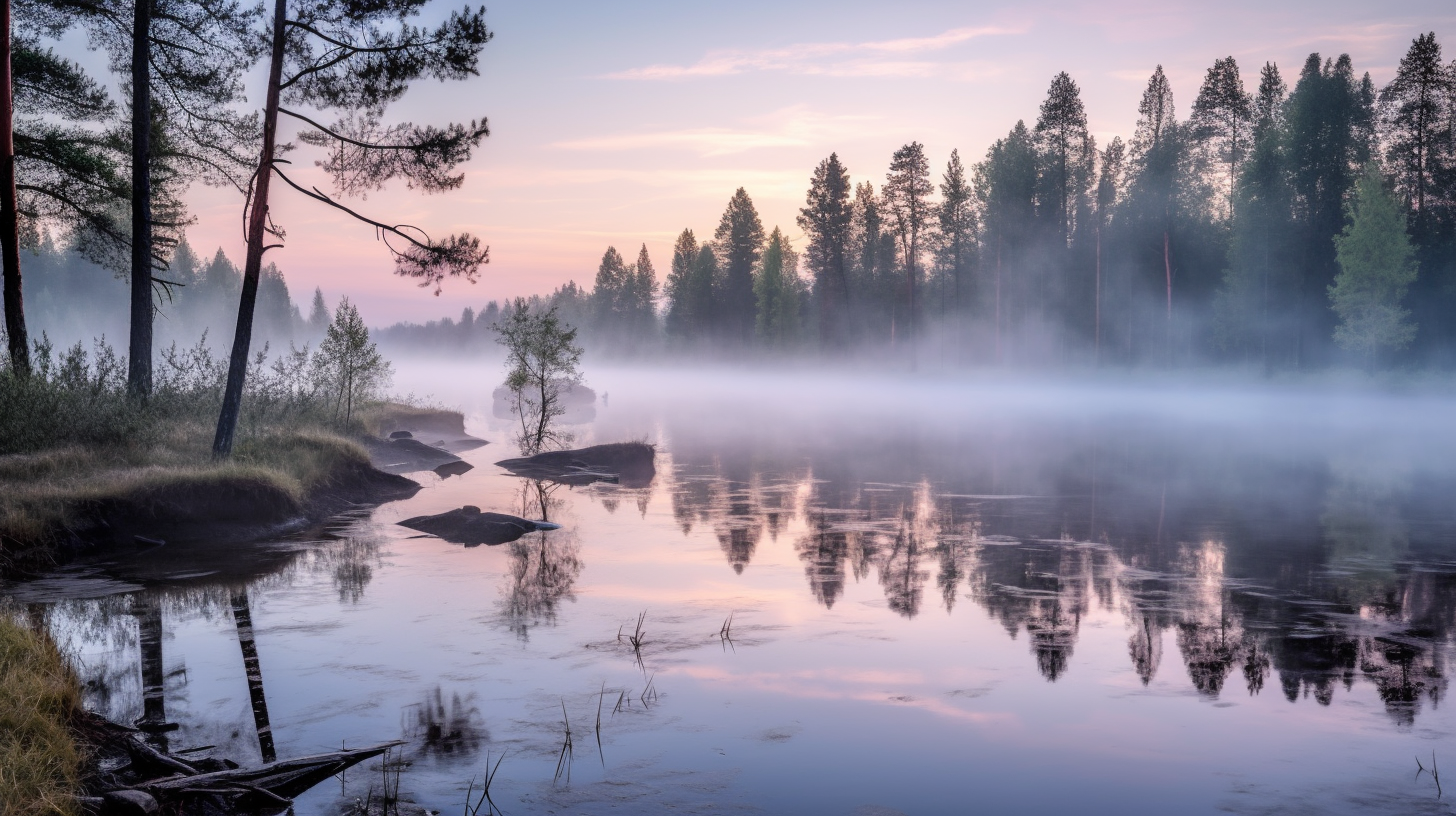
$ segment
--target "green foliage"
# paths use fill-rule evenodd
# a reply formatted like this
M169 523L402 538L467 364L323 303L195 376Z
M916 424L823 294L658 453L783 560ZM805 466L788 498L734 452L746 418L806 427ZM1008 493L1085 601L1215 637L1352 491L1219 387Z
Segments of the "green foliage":
M580 361L583 351L576 343L577 330L559 320L554 306L543 311L533 309L525 299L518 298L507 309L495 327L498 341L507 351L505 387L512 393L512 406L522 429L517 440L523 455L535 454L550 446L567 443L571 437L551 424L565 413L563 393L581 382Z
M381 398L390 381L392 367L380 354L356 308L344 297L340 302L316 354L311 361L314 383L332 397L335 419L348 423L352 421L355 405ZM283 356L277 363L303 365L303 358Z
M1355 196L1349 208L1349 224L1334 241L1340 272L1328 290L1333 310L1341 318L1333 336L1340 346L1361 355L1369 364L1380 350L1401 350L1414 339L1416 328L1402 302L1408 289L1417 277L1414 250L1406 231L1405 219L1398 201L1386 190L1378 164L1371 162L1356 185Z
M756 301L756 333L759 340L766 347L780 350L793 347L800 340L801 328L799 319L802 284L797 272L798 257L779 228L775 227L769 238L754 279L754 290Z

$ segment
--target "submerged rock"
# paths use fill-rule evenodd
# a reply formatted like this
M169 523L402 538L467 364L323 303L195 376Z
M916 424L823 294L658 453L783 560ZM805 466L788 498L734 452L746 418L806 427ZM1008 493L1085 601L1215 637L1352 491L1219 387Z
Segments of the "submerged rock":
M403 430L395 431L389 434L389 439L393 440L396 439L408 439L413 438L412 432Z
M604 444L574 450L545 452L529 457L505 460L495 463L515 475L577 485L601 481L616 482L625 487L646 487L655 476L655 446L644 442L627 442Z
M530 532L559 529L559 525L544 521L534 521L510 515L491 512L482 512L477 506L467 506L435 515L415 517L398 522L402 526L434 535L446 541L470 546L503 544L516 540Z

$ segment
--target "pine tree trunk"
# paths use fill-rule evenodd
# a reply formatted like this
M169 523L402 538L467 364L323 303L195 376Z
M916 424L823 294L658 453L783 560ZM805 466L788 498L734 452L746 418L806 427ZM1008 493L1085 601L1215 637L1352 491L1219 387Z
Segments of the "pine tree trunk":
M15 168L13 75L11 65L11 0L0 0L0 25L3 29L3 41L0 45L0 103L0 254L3 258L3 289L4 315L11 369L19 376L27 377L31 371L28 334L25 321L22 292L22 279L19 254L18 211Z
M132 397L144 400L150 396L152 385L153 306L151 269L152 239L150 173L151 100L150 91L149 39L152 0L135 0L132 46L132 226L130 309L130 337L128 359L128 392Z
M1172 291L1169 234L1166 228L1163 235L1163 251L1165 266L1166 294L1166 309L1165 342L1167 361L1170 366L1172 362L1172 322L1171 305Z
M1101 277L1100 238L1100 224L1095 228L1095 259L1094 302L1094 367L1100 367L1100 299Z
M225 458L230 455L238 422L250 348L254 310L267 234L269 189L274 158L284 46L286 15L286 0L275 0L271 57L263 126L263 144L252 192L251 208L248 215L247 250L238 317L225 392L213 446L213 457Z

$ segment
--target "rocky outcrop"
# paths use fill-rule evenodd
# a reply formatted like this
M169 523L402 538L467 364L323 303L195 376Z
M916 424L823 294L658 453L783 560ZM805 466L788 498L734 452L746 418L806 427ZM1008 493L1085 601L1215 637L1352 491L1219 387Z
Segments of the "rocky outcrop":
M397 523L402 526L430 534L452 543L462 544L468 547L482 545L497 545L514 541L531 532L559 529L559 525L544 521L534 521L510 515L491 512L482 512L478 507L468 506L434 515L414 517Z

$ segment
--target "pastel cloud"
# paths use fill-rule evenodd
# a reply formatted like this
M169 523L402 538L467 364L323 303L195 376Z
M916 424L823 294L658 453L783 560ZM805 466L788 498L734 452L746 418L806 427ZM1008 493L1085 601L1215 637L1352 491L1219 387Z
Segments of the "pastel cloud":
M677 80L767 72L844 77L924 77L936 75L948 70L957 75L966 75L964 64L912 59L905 56L941 51L977 38L1021 33L1022 29L988 26L955 28L930 37L854 42L802 43L780 48L712 51L692 65L656 64L609 74L604 78L627 80Z
M679 149L692 152L705 157L731 155L757 149L810 146L844 131L851 126L859 128L879 117L860 115L822 115L800 107L793 107L751 120L749 126L738 128L710 127L631 132L556 142L553 146L561 149L583 151L613 151Z

